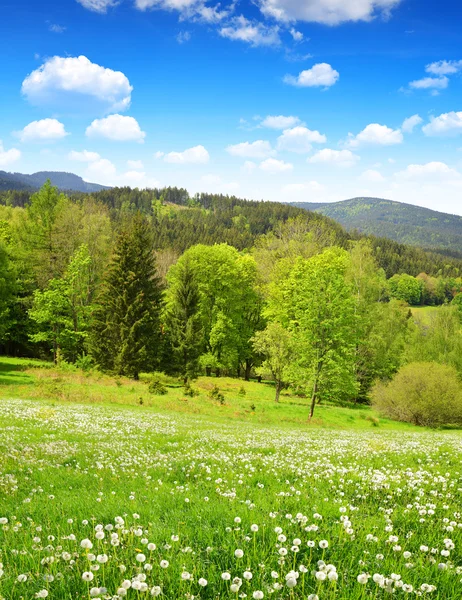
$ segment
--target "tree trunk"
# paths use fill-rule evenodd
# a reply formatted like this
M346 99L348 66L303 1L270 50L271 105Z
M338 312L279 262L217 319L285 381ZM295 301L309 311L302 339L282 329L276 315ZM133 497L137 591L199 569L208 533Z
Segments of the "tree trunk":
M210 366L206 366L205 368L206 372L206 376L209 377L211 376L212 370Z
M260 375L258 375L257 379L258 383L261 383L262 381L262 376Z
M139 379L139 373L137 372L135 372L133 376L133 379L136 381L140 380Z
M217 378L219 378L221 376L221 372L220 368L216 368L216 369L215 373Z
M279 401L280 393L282 389L283 386L281 381L277 379L276 384L276 389L275 402L278 403Z
M252 366L253 366L251 361L248 359L246 359L245 366L245 381L250 381L250 377Z
M312 395L310 411L309 420L311 420L313 416L318 392L318 374L316 374L315 382L314 382Z

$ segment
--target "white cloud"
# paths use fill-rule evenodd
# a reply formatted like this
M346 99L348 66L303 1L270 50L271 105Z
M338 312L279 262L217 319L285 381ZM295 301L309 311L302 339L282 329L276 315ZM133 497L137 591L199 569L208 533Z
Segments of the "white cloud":
M149 176L143 171L135 170L131 170L117 176L116 182L118 186L119 185L142 188L149 188L160 187L160 182L156 179Z
M392 9L399 4L401 0L259 0L260 7L264 14L282 22L304 21L321 23L329 25L336 25L350 21L369 21L378 15L389 16Z
M229 145L226 149L227 152L233 156L236 156L244 158L263 159L270 157L275 153L268 141L260 140L253 142L245 142L234 145Z
M27 76L22 83L22 92L33 105L57 105L60 110L73 100L76 107L82 103L82 96L90 98L107 111L124 111L130 106L132 87L128 79L122 72L103 67L92 62L85 56L63 58L56 56L46 60L42 65Z
M319 63L307 70L300 72L298 76L287 75L283 78L285 83L298 87L329 87L335 84L339 78L339 73L326 63Z
M140 160L128 160L127 163L127 165L130 169L135 170L140 170L144 169L144 166L142 161Z
M8 149L10 150L5 150L2 142L0 139L0 167L5 167L15 162L20 159L21 153L18 149L14 148Z
M293 170L293 165L282 160L278 160L274 158L268 158L260 164L259 168L263 171L267 173L281 173L291 171Z
M44 142L51 141L55 141L63 138L69 135L64 126L61 122L55 119L48 118L29 123L23 130L15 133L19 138L23 142L40 141Z
M301 123L300 119L296 116L287 116L280 115L276 116L268 116L261 122L261 126L273 129L280 130L288 129L300 124Z
M142 144L146 135L141 129L136 119L132 117L114 114L102 119L95 119L86 130L86 136L91 138L100 137L115 141L135 141Z
M422 128L425 135L430 136L454 136L462 133L462 111L457 112L451 111L452 112L442 114L437 117L432 117L429 123Z
M177 34L176 39L179 44L183 44L191 40L191 36L190 32L186 31L182 31Z
M88 162L88 163L97 161L101 159L101 157L98 153L90 151L84 150L82 151L71 151L68 155L69 160L77 161L82 162Z
M228 16L233 9L233 3L229 9L221 10L219 3L215 6L210 6L206 5L206 0L135 0L135 7L139 10L143 11L148 10L156 10L178 11L182 19L190 19L203 21L209 23L218 23Z
M228 182L223 181L222 177L216 174L206 174L200 178L198 183L200 191L204 191L224 193L235 193L239 190L240 186L239 182L234 181Z
M182 152L170 152L164 156L164 161L168 163L181 164L204 164L208 163L210 157L208 152L203 145L199 145L194 147L187 149Z
M157 151L154 155L154 156L155 159L159 159L163 157L165 154L165 153L161 151Z
M439 77L427 77L417 80L409 82L409 87L413 89L434 89L438 90L447 88L449 80L446 76Z
M406 169L395 174L398 179L411 180L441 181L445 183L449 182L449 180L458 180L461 178L461 174L456 170L450 167L445 163L437 161L433 161L425 164L410 164Z
M350 167L355 165L360 159L360 157L349 150L339 150L329 149L325 148L317 152L307 160L309 163L318 164L330 164L342 167Z
M117 5L119 0L77 0L83 7L89 10L100 13L106 13L107 9Z
M60 34L65 32L66 31L66 27L58 24L49 24L48 30L51 32Z
M426 66L425 69L426 72L436 75L445 75L454 74L462 70L462 60L452 60L446 61L445 59L440 61L431 63Z
M117 172L115 165L109 159L100 158L100 159L90 162L85 171L85 180L108 185L114 185L116 180Z
M404 120L401 127L401 130L406 133L412 133L415 127L423 122L423 119L417 114L414 115L405 119Z
M255 162L251 161L245 161L244 165L243 165L242 169L246 174L250 174L254 172L257 166Z
M315 130L313 131L305 127L298 126L293 128L285 130L281 136L279 136L277 146L279 150L293 152L302 154L310 151L312 147L312 143L325 143L327 140L326 136Z
M280 44L279 27L267 27L260 23L250 21L241 15L232 19L229 24L223 27L219 30L220 35L231 40L247 42L253 46L272 46Z
M301 183L293 183L283 186L282 190L283 196L290 200L294 196L302 196L306 199L307 194L317 194L321 193L325 191L325 187L321 184L314 180L310 181Z
M299 42L303 41L304 37L303 33L299 31L294 28L291 28L289 31L292 37L295 42Z
M378 171L373 169L371 169L364 171L360 176L360 180L372 183L381 183L385 181L385 179L382 174Z
M402 143L403 137L401 130L394 130L384 125L381 125L377 123L368 124L356 137L349 133L349 139L346 144L351 147L357 147L361 144L392 145Z

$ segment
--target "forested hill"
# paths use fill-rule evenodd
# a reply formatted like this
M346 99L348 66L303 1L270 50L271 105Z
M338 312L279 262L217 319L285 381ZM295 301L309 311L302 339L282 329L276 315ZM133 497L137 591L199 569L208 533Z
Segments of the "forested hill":
M105 186L87 182L80 177L72 173L63 172L43 171L32 174L12 173L0 171L0 190L38 190L49 178L53 185L62 190L70 191L89 192L95 192L108 188Z
M142 190L125 188L112 188L89 194L76 192L68 194L73 207L80 207L88 214L96 210L95 202L107 211L115 233L127 216L139 211L148 217L152 225L155 249L169 255L170 261L195 244L227 243L241 250L249 250L265 236L265 243L272 245L272 239L281 241L289 248L311 243L319 247L336 245L348 249L353 241L365 236L357 232L348 233L339 223L321 213L308 211L302 208L275 202L248 201L237 197L203 193L190 196L186 189L172 188ZM397 242L384 237L369 236L378 265L383 268L388 278L398 273L406 273L415 276L422 272L436 276L440 274L458 276L462 271L462 259L446 256ZM22 209L30 203L31 191L26 189L0 192L0 205ZM67 232L66 237L68 246L71 235ZM69 219L72 220L72 211L68 209ZM65 227L73 227L71 223Z
M443 251L449 255L457 255L462 256L462 217L435 211L421 207L394 201L375 198L353 198L348 200L332 203L291 203L291 205L328 216L340 223L349 231L356 230L368 234L385 237L400 242L416 246Z

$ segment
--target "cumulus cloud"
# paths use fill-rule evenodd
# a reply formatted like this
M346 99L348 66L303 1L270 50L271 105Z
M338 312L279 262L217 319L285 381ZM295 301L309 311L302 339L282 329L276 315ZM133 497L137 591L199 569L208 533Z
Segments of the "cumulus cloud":
M342 167L350 167L355 165L360 159L360 157L349 150L340 150L328 149L326 148L316 152L313 156L308 159L308 162L314 164L325 164L334 165Z
M353 134L349 134L349 139L346 144L351 147L357 147L361 144L371 144L388 146L389 145L400 144L403 140L403 136L401 130L394 130L385 125L381 125L377 123L373 123L366 126L360 133L355 136Z
M249 20L242 15L233 18L226 26L219 30L220 35L231 40L246 42L253 46L272 46L280 44L279 27L268 27L258 22L253 22Z
M0 167L6 167L20 159L22 153L18 149L14 148L7 150L6 151L1 140L0 141Z
M401 127L401 130L406 133L412 133L415 127L422 123L423 119L417 114L416 114L404 119L404 120Z
M385 181L385 179L382 174L378 171L373 169L371 169L364 171L360 176L360 180L365 181L371 183L381 183Z
M90 99L96 103L98 107L108 111L124 111L130 106L132 87L128 79L122 72L113 70L93 63L85 56L73 57L63 57L55 56L46 60L42 65L27 76L22 83L22 93L33 105L56 105L61 111L63 106L70 106L74 109L82 105L82 97Z
M325 135L321 134L316 130L313 131L303 126L298 126L290 129L284 130L281 136L279 136L277 146L279 150L303 154L309 152L312 148L312 143L324 143L328 140Z
M234 145L229 145L226 149L227 152L233 156L255 159L264 159L274 155L274 151L271 146L270 142L262 140L258 140L254 142L245 142Z
M128 160L127 163L127 165L130 169L135 170L140 170L144 169L144 166L142 161L140 160Z
M411 81L408 86L413 89L431 89L438 90L447 88L449 80L445 75L440 77L427 77L417 80Z
M301 123L300 119L296 116L287 116L279 115L277 116L268 116L261 122L261 126L272 129L283 130L291 128Z
M294 196L303 196L305 199L307 194L317 194L321 193L325 191L325 186L314 180L306 182L285 184L282 189L282 192L285 198L291 199Z
M164 161L168 163L179 164L204 164L208 163L210 157L208 152L204 146L199 145L194 147L187 149L181 152L170 152L164 156Z
M45 119L34 121L25 126L23 130L15 133L20 138L21 142L33 142L37 141L41 142L56 141L70 135L66 131L63 123L55 119L49 118Z
M281 173L291 171L293 170L293 165L282 160L278 160L274 158L268 158L260 164L259 168L263 171L267 173Z
M461 178L461 174L456 170L450 167L445 163L437 161L433 161L425 164L410 164L406 169L395 174L398 179L409 180L417 180L440 181L447 182L450 180L458 180Z
M136 119L128 116L123 116L119 114L114 114L102 119L95 119L86 130L86 136L92 138L100 137L115 141L134 141L143 144L146 133L142 131Z
M82 151L71 151L68 155L69 160L81 162L93 162L98 160L101 158L99 154L91 151L84 150Z
M118 0L77 0L77 2L87 9L95 12L102 13L106 13L108 9L118 4Z
M435 62L426 65L425 70L428 73L441 76L442 75L447 75L454 74L462 70L462 60L443 60Z
M297 21L315 22L333 26L350 21L369 21L379 15L386 17L390 15L391 10L399 4L401 0L283 0L259 0L261 10L265 15L286 23Z
M429 123L422 128L425 135L430 136L455 136L462 133L462 111L456 112L452 111L448 113L444 113L436 117L432 117Z
M298 87L322 87L326 88L334 85L339 80L339 73L327 63L319 63L309 69L301 71L298 76L288 75L284 76L284 83Z

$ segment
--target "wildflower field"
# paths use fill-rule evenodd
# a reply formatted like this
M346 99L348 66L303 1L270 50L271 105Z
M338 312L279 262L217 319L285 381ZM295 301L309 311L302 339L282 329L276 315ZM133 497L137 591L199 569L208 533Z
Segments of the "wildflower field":
M168 599L247 598L353 599L421 596L425 598L454 599L462 596L462 504L461 433L370 429L366 430L292 429L235 422L223 423L204 416L157 413L152 408L53 403L40 400L9 400L0 402L0 597L5 600L42 598L59 599L97 598L104 599L163 597Z

